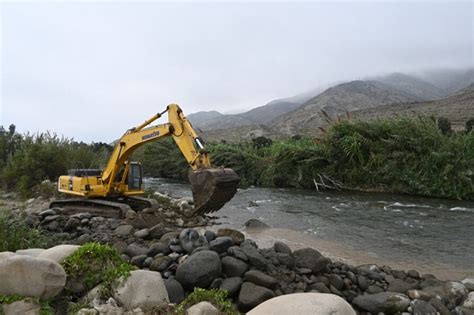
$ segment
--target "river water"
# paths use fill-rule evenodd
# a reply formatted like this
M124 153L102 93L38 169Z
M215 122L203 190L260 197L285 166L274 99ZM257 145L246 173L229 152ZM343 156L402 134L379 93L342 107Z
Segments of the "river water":
M257 218L274 228L256 236L271 243L276 239L282 239L291 243L296 247L313 246L329 256L356 264L372 263L385 264L402 269L414 269L435 274L441 278L452 279L474 274L474 202L427 198L393 194L341 192L318 192L309 190L262 188L252 187L239 190L233 199L216 214L221 224L236 228L243 228L243 223L252 218ZM167 193L174 197L191 197L190 186L186 183L164 179L150 179L146 181L148 187Z

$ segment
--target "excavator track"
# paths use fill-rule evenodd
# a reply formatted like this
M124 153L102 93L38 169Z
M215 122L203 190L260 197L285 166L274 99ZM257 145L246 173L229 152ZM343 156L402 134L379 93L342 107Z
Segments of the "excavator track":
M100 199L78 198L70 199L58 200L51 202L49 208L61 208L60 213L70 215L83 212L87 212L93 215L111 218L124 218L127 211L133 209L128 205L123 203Z
M194 171L190 171L188 177L191 184L194 202L194 210L192 214L195 216L215 212L222 208L235 194L240 180L239 176L231 169L227 168L206 168Z

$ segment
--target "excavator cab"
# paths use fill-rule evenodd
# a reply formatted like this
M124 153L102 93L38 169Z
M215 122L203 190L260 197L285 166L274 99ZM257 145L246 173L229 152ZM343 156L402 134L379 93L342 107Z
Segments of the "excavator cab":
M131 162L128 167L127 182L129 191L136 191L134 190L142 191L144 190L143 185L143 176L142 167L140 163L138 162Z

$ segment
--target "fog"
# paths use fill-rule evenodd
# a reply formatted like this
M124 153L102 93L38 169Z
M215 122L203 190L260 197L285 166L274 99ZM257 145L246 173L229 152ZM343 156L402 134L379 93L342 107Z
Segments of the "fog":
M80 2L1 2L1 56L0 125L16 124L20 132L51 131L81 141L111 141L117 138L128 128L163 110L168 103L177 102L187 114L203 110L234 112L260 106L274 99L295 95L335 81L348 80L392 72L416 72L439 68L465 68L473 66L474 18L472 1L374 2L354 2L246 3Z

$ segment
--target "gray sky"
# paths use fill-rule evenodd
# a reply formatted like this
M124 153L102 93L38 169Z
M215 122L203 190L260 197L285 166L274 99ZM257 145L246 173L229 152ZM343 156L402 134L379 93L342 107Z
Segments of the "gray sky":
M432 68L473 67L473 1L373 2L353 2L208 3L118 2L1 2L1 73L0 125L16 124L21 132L51 131L83 141L111 141L118 138L124 130L141 122L171 102L178 102L186 114L202 110L237 111L260 106L274 99L307 91L325 83L396 71L409 72Z

